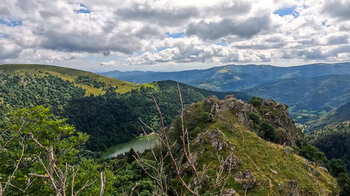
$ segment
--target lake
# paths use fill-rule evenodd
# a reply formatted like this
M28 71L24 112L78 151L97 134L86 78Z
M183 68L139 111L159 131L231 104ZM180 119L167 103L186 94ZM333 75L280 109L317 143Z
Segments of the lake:
M112 158L130 151L131 147L132 148L137 152L141 153L150 148L149 144L145 135L140 137L136 138L128 142L118 144L107 149L105 154L102 157L106 159L107 158ZM148 136L152 147L157 146L155 145L159 144L159 141L156 135L152 134Z

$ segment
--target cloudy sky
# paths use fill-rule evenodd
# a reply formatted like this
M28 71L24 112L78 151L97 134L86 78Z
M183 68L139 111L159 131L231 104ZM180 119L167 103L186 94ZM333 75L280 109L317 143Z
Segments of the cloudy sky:
M197 68L205 68L228 64L269 64L281 66L290 66L318 62L339 62L350 61L350 0L244 0L175 0L171 1L161 0L84 0L80 1L70 0L0 0L0 63L35 63L59 65L93 71L117 70L179 70Z

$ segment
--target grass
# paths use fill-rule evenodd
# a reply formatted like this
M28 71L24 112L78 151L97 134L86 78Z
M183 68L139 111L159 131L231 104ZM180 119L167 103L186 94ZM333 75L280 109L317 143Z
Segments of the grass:
M247 195L286 195L288 190L287 184L292 180L296 180L298 184L298 188L300 195L335 195L339 190L336 179L316 166L313 166L307 163L307 160L295 154L285 154L283 146L262 140L256 133L250 131L246 127L239 123L237 117L230 112L219 113L221 117L205 127L203 127L203 131L214 129L218 129L222 131L230 145L230 147L234 147L234 155L242 160L242 166L238 169L243 172L248 169L252 171L257 180L256 184L252 189L248 190ZM216 153L220 153L224 157L228 155L228 150L217 151L207 144L203 144L195 150L204 153L200 155L199 161L201 165L207 165L211 166L209 173L211 177L215 177L216 157ZM245 194L239 183L236 183L232 177L227 186L236 190L240 196ZM315 170L320 174L314 177L309 170L310 167ZM194 113L199 112L200 108L196 103L195 107L191 107ZM276 170L279 174L275 174L272 170Z
M123 154L130 151L131 148L140 153L144 152L145 150L150 149L149 143L148 142L146 136L143 136L136 138L128 142L122 143L111 147L107 149L102 158L108 158L115 157L119 155ZM156 135L149 135L149 139L151 143L151 146L154 146L158 144L159 143L158 139Z
M156 89L160 88L158 87L157 83L137 84L120 80L107 77L95 74L94 73L80 70L49 65L27 64L4 64L0 66L0 70L8 72L30 72L37 73L40 71L42 75L49 74L57 76L65 80L69 81L74 82L78 76L87 76L91 79L103 82L108 85L116 87L116 93L126 93L132 90L137 90L143 87L147 87ZM75 85L82 88L86 90L86 95L89 96L90 94L97 95L103 94L106 92L101 88L95 88L87 85L74 83Z

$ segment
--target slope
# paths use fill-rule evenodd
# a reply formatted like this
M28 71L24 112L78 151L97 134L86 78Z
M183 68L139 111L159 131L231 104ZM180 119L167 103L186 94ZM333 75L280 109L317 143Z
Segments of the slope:
M345 121L331 124L321 129L312 132L307 135L308 140L326 154L327 158L332 159L332 158L339 159L343 159L347 165L348 171L350 171L350 121Z
M67 121L72 124L80 131L88 133L90 137L87 143L88 148L92 150L99 151L103 150L110 146L133 139L141 134L140 125L137 118L141 118L148 122L157 125L157 117L152 98L152 94L159 100L160 106L167 111L166 120L167 125L178 114L179 104L173 97L178 96L176 82L172 81L167 81L149 84L143 84L139 85L110 78L83 71L53 66L39 65L0 65L0 108L2 109L0 113L0 127L2 122L1 118L8 112L25 107L29 108L36 105L42 105L51 109L52 113L63 118L67 118ZM185 105L202 100L207 96L212 95L216 95L223 98L227 93L209 91L196 88L188 85L180 84L180 88L183 89ZM238 92L237 96L243 99L248 99L244 94Z
M102 94L106 92L101 86L92 84L93 82L98 83L104 84L106 87L111 86L116 88L116 92L121 93L129 92L133 89L138 89L142 87L149 87L156 88L156 85L150 84L136 84L124 81L118 79L114 79L99 75L89 72L80 70L49 65L27 64L4 64L0 66L0 71L7 72L19 72L34 73L42 75L49 74L56 76L74 83L77 86L82 88L86 90L87 95L93 94L95 95ZM78 79L79 75L81 77Z
M282 122L284 118L277 114L276 111L286 112L282 105L271 101L265 101L262 106L274 106L269 108L264 107L260 109L236 99L234 96L229 96L222 100L218 100L211 97L202 102L192 104L190 108L184 112L185 125L188 130L191 145L192 159L200 177L197 183L195 174L184 157L181 145L181 127L179 119L175 120L169 132L172 141L180 141L174 147L179 163L182 163L180 167L186 181L189 185L200 184L199 190L200 194L207 194L213 191L219 191L215 187L215 180L220 169L224 169L224 178L228 177L228 183L224 185L221 190L227 193L237 193L240 195L257 195L285 195L289 194L310 195L337 195L339 191L336 179L318 165L311 162L295 154L291 147L269 142L264 140L257 135L253 120L250 119L249 114L254 111L260 114L261 121L269 124L277 129L287 129L288 125L281 124L279 128L275 122ZM181 184L178 179L174 176L171 187L178 192L182 192ZM294 126L294 131L291 130L292 140L298 140L299 134ZM268 113L260 113L261 110ZM295 146L292 143L286 145ZM231 173L231 176L226 176ZM276 140L277 143L281 141ZM169 173L176 173L172 171ZM170 167L174 170L173 166Z
M324 128L326 126L341 122L348 121L350 120L350 102L348 103L347 103L338 107L339 108L334 109L327 113L321 116L320 117L320 118L310 122L309 121L307 125L309 126L308 130L313 131Z

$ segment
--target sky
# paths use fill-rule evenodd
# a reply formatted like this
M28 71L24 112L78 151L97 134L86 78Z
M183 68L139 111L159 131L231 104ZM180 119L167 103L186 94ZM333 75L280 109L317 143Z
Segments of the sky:
M32 63L57 65L97 72L113 70L138 70L169 71L195 69L200 69L229 64L269 64L279 66L291 66L319 62L341 62L350 61L350 0L243 0L176 0L172 1L164 0L86 0L79 1L71 0L37 0L33 1L25 0L0 0L0 64L11 63Z

